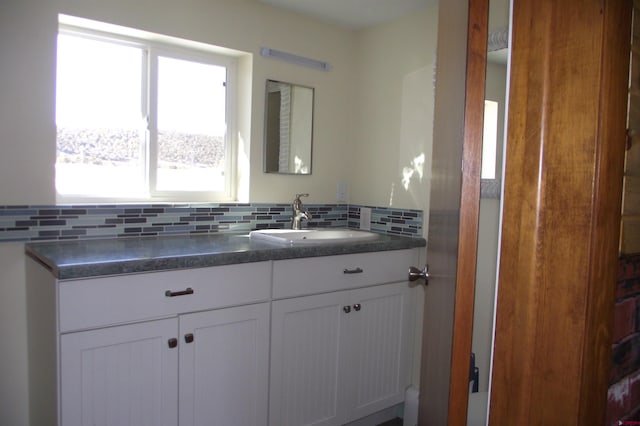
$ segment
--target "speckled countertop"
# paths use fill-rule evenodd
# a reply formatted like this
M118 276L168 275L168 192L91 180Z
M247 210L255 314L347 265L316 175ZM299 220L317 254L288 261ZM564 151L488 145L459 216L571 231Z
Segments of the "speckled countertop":
M27 254L44 265L59 279L74 279L110 275L177 269L193 268L273 260L405 249L426 246L426 241L422 238L413 238L381 234L375 239L370 241L296 247L291 247L251 240L247 234L221 233L220 234L87 240L46 242L26 244L25 249Z

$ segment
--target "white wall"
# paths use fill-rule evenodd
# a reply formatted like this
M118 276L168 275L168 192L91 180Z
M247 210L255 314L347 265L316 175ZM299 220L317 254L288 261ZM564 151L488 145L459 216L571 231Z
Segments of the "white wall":
M436 5L399 20L364 31L358 35L357 109L353 112L356 136L351 148L350 201L356 204L365 204L429 210L427 204L429 189L433 127L434 87L434 75L438 12ZM413 163L415 159L424 156L421 178ZM414 171L406 186L402 181L404 169Z
M55 203L54 180L55 145L55 39L58 13L64 13L247 51L254 54L250 128L241 138L249 150L241 153L250 167L248 194L242 201L261 202L288 202L295 192L309 192L313 203L335 202L336 183L343 181L351 185L352 203L386 205L404 208L423 208L428 189L400 190L402 171L418 154L425 153L427 158L424 169L428 171L430 148L437 11L434 7L405 19L357 34L247 0L156 0L152 2L60 0L6 0L1 4L0 25L0 91L0 182L0 204L51 204ZM264 83L267 77L316 87L314 134L314 173L307 177L262 174L262 151L264 96ZM262 58L257 54L260 46L268 46L331 62L332 70L327 73ZM415 174L411 187L417 188Z
M249 193L242 201L263 202L287 202L296 191L313 193L312 202L334 202L336 181L346 179L347 161L344 155L333 155L349 144L351 124L345 111L353 110L353 55L355 35L351 32L326 25L247 0L187 0L179 2L164 0L149 2L120 0L104 1L58 0L5 0L1 7L2 55L0 81L3 96L0 102L0 180L4 183L0 189L0 204L54 204L55 129L54 125L55 73L55 36L57 29L57 13L64 13L246 51L254 54L250 133L242 135L243 141L251 146L249 152L243 152L250 167ZM293 82L316 87L315 174L306 178L286 176L266 175L262 173L262 140L264 97L264 85L267 78ZM331 62L333 69L327 73L265 59L257 55L261 46L272 47Z
M55 40L58 12L246 51L254 54L253 61L242 60L241 73L253 72L253 83L240 89L250 95L251 102L241 107L250 120L241 128L242 140L241 158L249 170L243 179L244 202L289 202L296 192L310 192L309 203L334 203L337 182L348 182L351 202L372 205L391 205L401 208L426 208L428 189L426 181L412 181L410 190L399 189L399 172L417 153L426 153L425 175L429 169L432 110L432 72L435 50L437 10L416 15L403 21L359 34L323 24L247 0L2 0L0 4L0 171L0 205L54 204L55 122ZM262 154L264 85L267 78L297 83L315 88L313 171L311 176L281 176L262 173ZM0 425L28 425L26 317L23 243L0 243L0 378ZM326 73L262 58L257 54L260 46L267 46L331 62L332 70ZM374 111L363 108L371 103L378 105ZM396 188L390 204L392 184Z
M0 389L0 424L4 425L19 426L27 425L28 396L27 355L26 297L24 279L25 257L23 253L23 244L15 243L0 244L0 263L2 270L0 277L0 291L2 295L0 299L0 338L2 342L0 346Z
M497 31L508 28L509 24L509 18L510 0L491 0L490 4L489 13L489 22L488 26L489 32Z

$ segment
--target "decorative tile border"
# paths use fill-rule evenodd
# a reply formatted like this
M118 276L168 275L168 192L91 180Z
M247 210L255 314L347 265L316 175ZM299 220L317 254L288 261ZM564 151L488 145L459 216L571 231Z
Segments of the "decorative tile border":
M489 198L500 199L501 191L501 181L494 179L481 179L481 198Z
M289 227L292 207L288 204L277 204L205 203L201 204L130 204L86 205L0 206L0 242L129 237L228 232L246 232L256 229ZM372 207L372 231L402 235L421 236L422 222L422 211L390 209ZM313 218L306 223L310 227L359 227L359 207L339 204L305 205Z
M360 228L360 207L367 207L371 209L371 230L375 232L416 237L422 237L423 212L419 210L412 210L389 208L369 206L349 206L348 228Z

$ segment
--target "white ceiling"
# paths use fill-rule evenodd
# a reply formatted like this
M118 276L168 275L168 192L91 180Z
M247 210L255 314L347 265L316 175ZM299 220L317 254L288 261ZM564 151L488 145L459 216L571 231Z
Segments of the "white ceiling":
M325 21L346 28L359 29L378 24L390 20L398 18L433 4L437 4L438 0L259 0L260 2L287 9Z

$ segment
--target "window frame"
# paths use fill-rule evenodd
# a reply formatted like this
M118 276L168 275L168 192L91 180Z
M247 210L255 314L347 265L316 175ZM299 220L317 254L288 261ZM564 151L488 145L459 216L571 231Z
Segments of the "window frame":
M146 119L145 139L141 143L145 192L137 195L130 196L91 194L60 194L56 187L56 201L62 203L153 202L215 202L234 201L237 195L237 95L238 63L236 56L223 53L226 49L200 43L128 29L121 31L114 29L119 27L108 24L102 24L109 27L108 31L87 26L81 26L62 22L62 16L58 28L58 34L64 34L141 48L143 52L143 62L141 80L141 114L143 125ZM156 189L158 141L158 57L166 57L210 65L226 67L226 88L225 115L226 122L225 145L225 188L221 191L161 191Z

